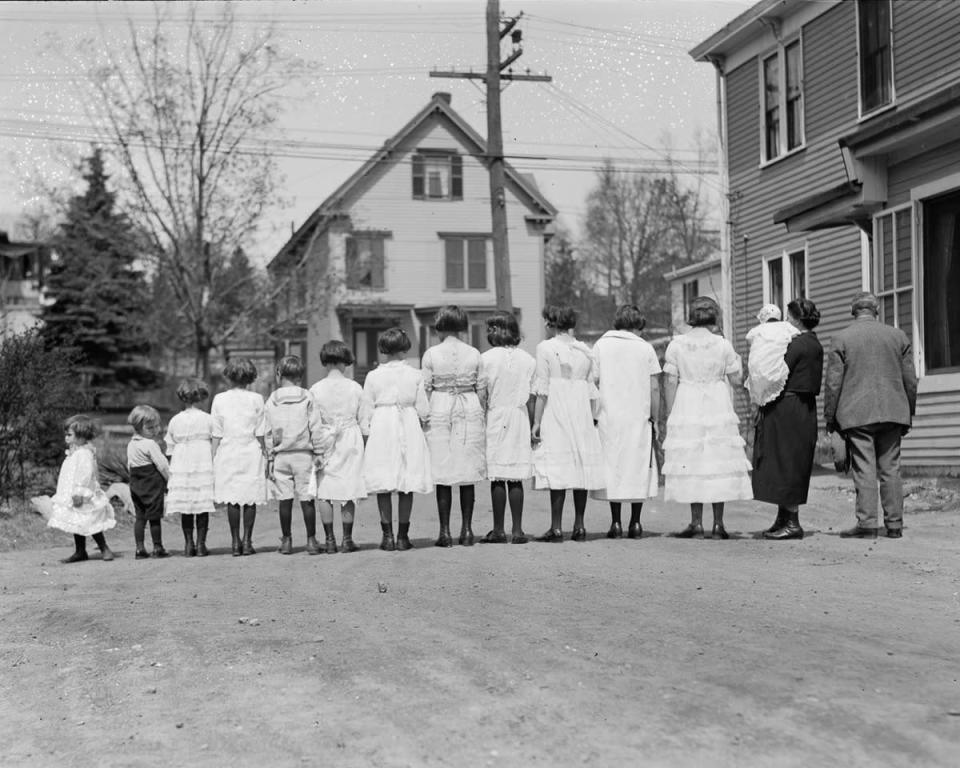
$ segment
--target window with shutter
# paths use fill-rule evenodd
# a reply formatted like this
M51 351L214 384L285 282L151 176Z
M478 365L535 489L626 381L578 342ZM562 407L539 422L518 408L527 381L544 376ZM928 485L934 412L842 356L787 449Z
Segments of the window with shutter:
M461 155L449 150L439 150L421 149L412 159L413 199L442 200L463 200L463 159Z

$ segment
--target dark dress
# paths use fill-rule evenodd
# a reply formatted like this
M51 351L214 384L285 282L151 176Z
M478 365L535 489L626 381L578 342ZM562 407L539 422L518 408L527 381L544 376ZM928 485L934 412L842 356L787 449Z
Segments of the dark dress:
M806 331L792 338L784 356L789 372L783 393L774 401L760 408L755 429L752 484L754 499L784 506L806 504L818 433L816 399L821 387L823 364L823 349L814 332Z

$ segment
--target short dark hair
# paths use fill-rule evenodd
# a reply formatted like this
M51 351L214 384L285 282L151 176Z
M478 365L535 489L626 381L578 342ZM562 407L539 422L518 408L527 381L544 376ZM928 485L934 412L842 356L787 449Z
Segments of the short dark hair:
M278 377L293 381L297 381L301 380L305 372L305 367L300 357L295 355L289 355L282 357L277 366L276 372Z
M188 378L181 381L177 389L177 395L180 401L186 404L193 404L201 402L209 396L209 388L203 380L196 378Z
M720 306L712 299L705 296L701 296L694 299L691 303L689 311L688 324L694 327L698 327L716 325L720 315Z
M807 298L797 298L787 304L787 310L791 317L797 320L810 331L820 323L820 313L815 304Z
M69 417L65 420L64 425L65 430L70 431L77 437L85 441L91 441L100 433L100 427L98 422L87 415L81 414L77 414Z
M409 351L412 345L409 338L402 328L398 327L392 327L383 332L377 342L378 349L382 354L389 355Z
M320 352L320 360L322 365L327 366L341 364L348 366L353 365L355 361L354 355L351 349L341 340L330 340L323 345Z
M139 404L134 407L128 416L127 421L134 429L137 434L143 435L145 428L152 426L159 429L161 424L160 416L158 412L154 407L144 404Z
M521 337L518 323L516 317L511 313L500 310L486 319L487 331L486 337L491 347L513 347L518 345Z
M573 308L566 306L549 305L544 307L541 314L548 326L557 330L565 331L576 327L578 317L576 312Z
M446 305L437 312L434 322L434 326L437 332L442 333L458 333L465 332L469 325L469 318L467 312L458 305Z
M614 330L631 330L638 331L643 330L646 324L646 319L637 306L633 304L624 304L617 308L614 321Z
M248 358L229 359L223 371L223 376L234 385L246 385L254 382L257 378L258 374L257 369L252 360Z

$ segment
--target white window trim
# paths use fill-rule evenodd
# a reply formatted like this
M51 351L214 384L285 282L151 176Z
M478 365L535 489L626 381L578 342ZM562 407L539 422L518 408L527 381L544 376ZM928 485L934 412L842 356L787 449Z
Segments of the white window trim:
M890 34L891 82L891 95L890 102L867 112L863 111L861 50L860 30L860 0L855 1L855 24L857 64L858 122L868 120L887 111L894 109L897 105L896 82L896 70L894 40L894 13L893 0L887 0L889 4Z
M762 292L764 304L771 303L771 290L768 265L770 261L781 259L781 263L783 278L783 295L784 304L780 308L785 318L787 304L795 298L792 282L792 271L790 267L790 256L802 252L804 256L804 272L806 284L806 298L811 299L811 284L809 266L809 241L804 241L793 246L788 246L777 252L771 253L763 257L762 274Z
M915 206L913 201L880 210L873 215L871 222L873 247L867 246L864 252L864 289L876 295L883 292L878 286L878 276L880 272L877 243L877 220L890 215L893 223L892 242L896 243L896 214L905 210L913 210L910 218L912 231L911 236L912 261L911 270L912 309L911 313L912 335L911 341L914 358L914 364L917 371L922 371L922 342L921 323L922 285L920 281L922 262L918 248L920 230L917 217L920 206ZM874 279L871 283L871 273Z
M767 167L805 150L807 145L806 122L806 105L805 68L802 30L796 35L777 43L776 47L768 50L758 57L760 104L759 102L760 114L759 127L760 133L760 168ZM794 148L787 150L787 125L786 120L787 88L786 61L785 48L795 42L799 42L800 78L802 91L801 102L802 107L801 122L801 142ZM779 64L778 70L780 99L778 105L780 113L780 144L785 150L773 158L766 157L766 100L764 70L765 61L777 55Z

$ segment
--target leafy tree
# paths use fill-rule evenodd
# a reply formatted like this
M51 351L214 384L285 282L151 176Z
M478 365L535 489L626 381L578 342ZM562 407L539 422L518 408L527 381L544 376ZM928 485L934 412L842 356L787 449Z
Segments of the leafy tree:
M95 390L130 384L150 384L153 376L143 368L139 357L149 350L142 319L146 309L147 285L142 272L136 268L138 244L134 227L125 215L117 211L115 193L108 189L102 153L98 148L86 161L86 190L69 201L64 220L51 241L58 258L52 266L45 288L52 303L44 307L42 335L50 348L62 348L76 352L77 369L85 385Z

